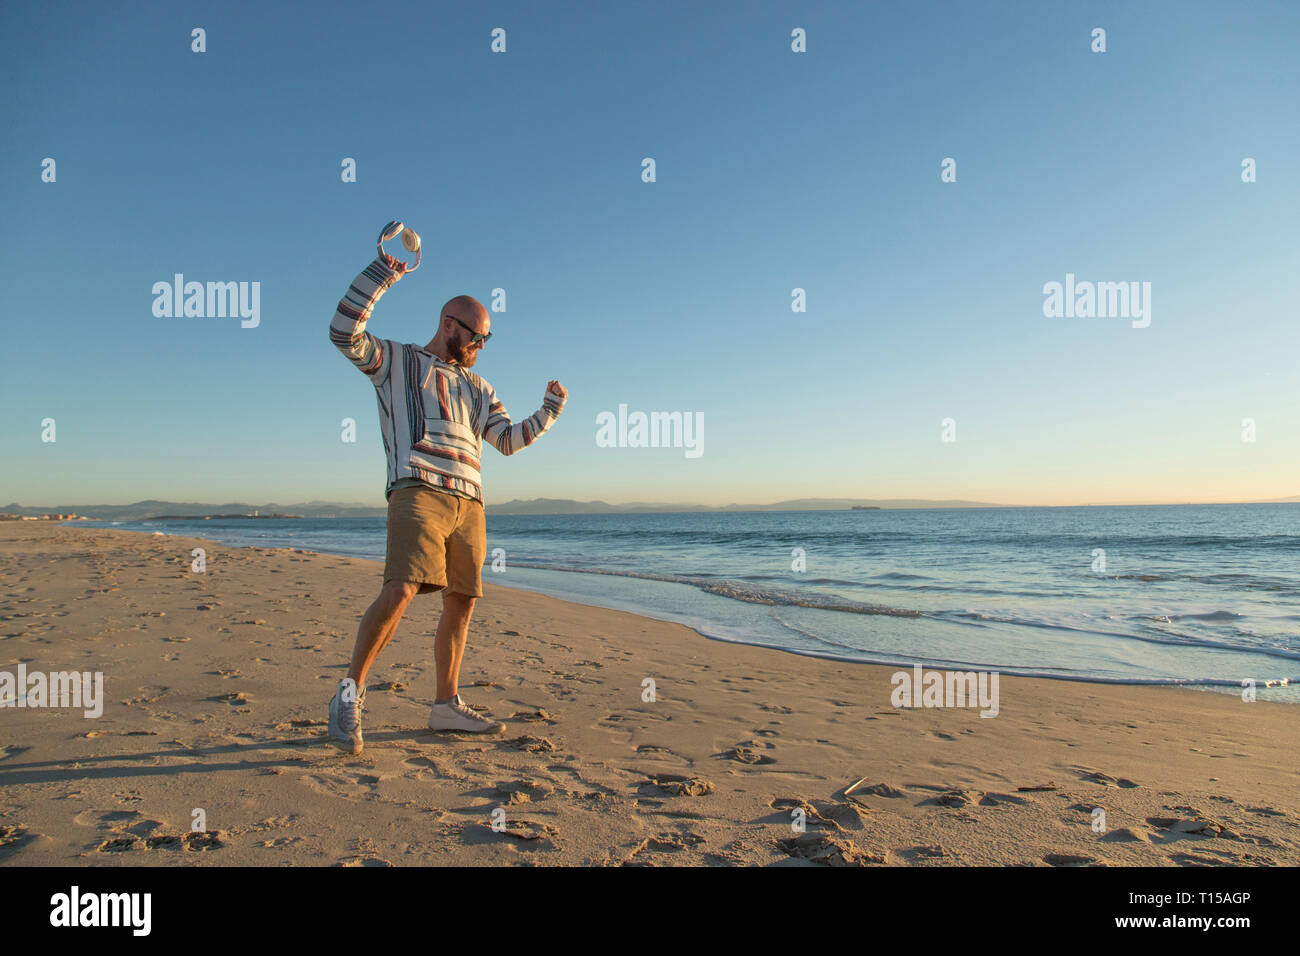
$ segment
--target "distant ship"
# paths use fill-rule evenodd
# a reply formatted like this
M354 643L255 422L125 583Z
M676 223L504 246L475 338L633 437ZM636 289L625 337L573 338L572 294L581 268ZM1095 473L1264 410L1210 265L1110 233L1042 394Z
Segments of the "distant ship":
M850 510L881 510L880 506L851 506Z

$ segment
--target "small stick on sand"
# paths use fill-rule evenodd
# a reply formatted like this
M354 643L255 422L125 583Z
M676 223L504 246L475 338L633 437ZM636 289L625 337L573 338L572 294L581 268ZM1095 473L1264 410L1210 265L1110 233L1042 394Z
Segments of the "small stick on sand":
M863 777L852 784L843 791L843 796L848 797L853 791L866 782L867 777Z
M1019 787L1016 789L1020 792L1053 791L1059 789L1053 782L1049 781L1047 784L1038 786Z

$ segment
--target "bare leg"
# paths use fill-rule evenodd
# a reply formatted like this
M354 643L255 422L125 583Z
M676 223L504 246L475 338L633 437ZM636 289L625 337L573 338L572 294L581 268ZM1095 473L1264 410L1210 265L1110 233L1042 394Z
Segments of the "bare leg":
M477 598L452 591L444 591L444 609L439 622L435 640L435 667L437 679L437 700L446 700L458 694L458 681L461 663L467 640L468 626Z
M385 584L378 598L367 610L360 623L348 676L362 689L365 685L365 679L372 665L393 635L404 612L413 597L418 593L419 585L413 582L390 581Z

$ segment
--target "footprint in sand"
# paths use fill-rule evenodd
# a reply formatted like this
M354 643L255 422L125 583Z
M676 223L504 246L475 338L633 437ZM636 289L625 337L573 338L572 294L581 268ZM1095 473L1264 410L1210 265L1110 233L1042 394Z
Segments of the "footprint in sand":
M723 759L728 759L750 765L765 765L775 763L775 759L758 753L743 743L714 756Z
M138 821L142 815L136 811L105 811L92 809L80 812L73 817L73 822L81 826L95 826L101 829L114 829L123 828L126 824Z
M544 722L554 725L557 721L550 713L543 709L539 709L535 711L521 711L511 714L508 719L514 721Z
M0 859L16 852L28 844L38 839L39 835L28 830L24 825L0 825Z
M217 702L225 702L233 706L248 706L250 702L249 698L242 692L234 692L206 698L206 700Z
M1127 789L1139 788L1138 784L1126 778L1115 778L1099 771L1084 771L1080 773L1082 779L1106 787L1117 787Z
M905 792L885 782L881 782L876 784L864 787L854 788L853 793L873 795L888 798L903 798L907 796Z
M784 797L774 799L767 804L773 809L784 812L783 816L793 810L798 809L802 811L806 825L810 827L820 827L842 833L848 830L864 830L872 812L864 806L849 802L840 802L815 800L810 803L799 798Z
M1206 819L1197 819L1154 817L1150 817L1146 819L1147 824L1158 830L1165 831L1166 835L1172 836L1183 835L1199 835L1215 837L1227 832L1223 826Z
M860 830L865 829L873 811L864 805L852 802L840 802L815 800L813 803L822 819L835 823L846 829L853 830Z
M884 864L888 862L887 854L876 853L862 849L852 842L842 837L818 833L807 833L777 841L779 847L791 857L799 858L823 865L839 867L855 867Z
M366 798L374 794L374 786L381 780L378 776L367 774L359 774L350 778L345 769L338 777L313 773L303 774L302 780L308 788L318 793L349 799Z
M159 835L144 837L146 849L169 849L178 850L182 848L183 844L182 836L161 834Z
M423 772L432 771L437 772L439 769L436 763L430 758L423 756L416 756L402 761L403 765L419 772Z
M713 793L716 788L711 782L699 778L668 774L657 774L649 776L638 786L639 792L652 796L699 796Z
M97 852L123 852L135 849L138 841L136 837L125 837L113 838L105 841L96 847Z
M679 852L706 842L703 837L689 832L681 834L667 832L643 839L633 848L624 862L624 865L646 861L637 859L638 855L659 852Z
M324 719L319 719L306 718L302 719L296 719L285 722L278 723L273 726L276 731L287 731L293 729L301 729L322 726L327 726L328 721Z
M668 748L660 745L646 744L636 746L636 753L641 754L654 755L661 754L685 760L688 759Z
M962 808L985 796L982 792L960 789L954 789L921 801L920 805L938 805L950 808Z
M221 848L226 844L220 839L220 830L207 833L188 833L182 836L160 834L143 838L127 835L112 837L99 844L96 848L96 852L124 852L138 850L178 849L200 852Z
M261 840L261 842L253 844L257 847L269 849L278 849L282 847L291 847L296 843L302 843L302 836L277 836L277 838L272 840Z
M495 787L496 792L505 798L506 805L512 805L531 802L542 799L554 792L554 788L546 783L532 779L498 782Z
M493 830L491 823L483 823L479 825L495 836L506 836L525 843L538 842L554 846L555 838L560 834L556 828L545 823L529 820L514 820L508 821L504 830Z
M999 793L986 793L978 803L982 806L989 806L1010 805L1014 806L1032 804L1031 800L1009 794Z

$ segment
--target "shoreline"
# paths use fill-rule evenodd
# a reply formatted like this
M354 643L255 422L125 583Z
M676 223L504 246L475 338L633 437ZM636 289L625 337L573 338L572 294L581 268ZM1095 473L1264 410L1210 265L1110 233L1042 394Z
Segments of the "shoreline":
M290 548L233 547L199 538L24 522L0 528L0 669L95 669L105 674L106 702L98 720L64 710L0 708L9 743L0 749L0 813L9 825L0 864L368 865L545 863L591 865L1269 865L1300 862L1300 809L1293 752L1297 723L1292 705L1168 687L1004 676L998 716L984 720L974 708L893 708L889 666L836 661L702 636L689 627L485 581L465 654L461 694L508 726L500 738L434 734L422 728L432 699L432 634L442 602L416 600L370 676L363 754L346 756L324 742L324 705L347 664L360 615L377 593L382 563ZM206 811L207 837L186 837L196 808ZM190 570L194 547L206 550L206 572ZM791 811L803 810L807 833L792 833ZM492 830L492 810L504 807L508 827ZM1091 828L1096 808L1109 819L1104 833ZM646 679L656 681L656 699L644 700Z

